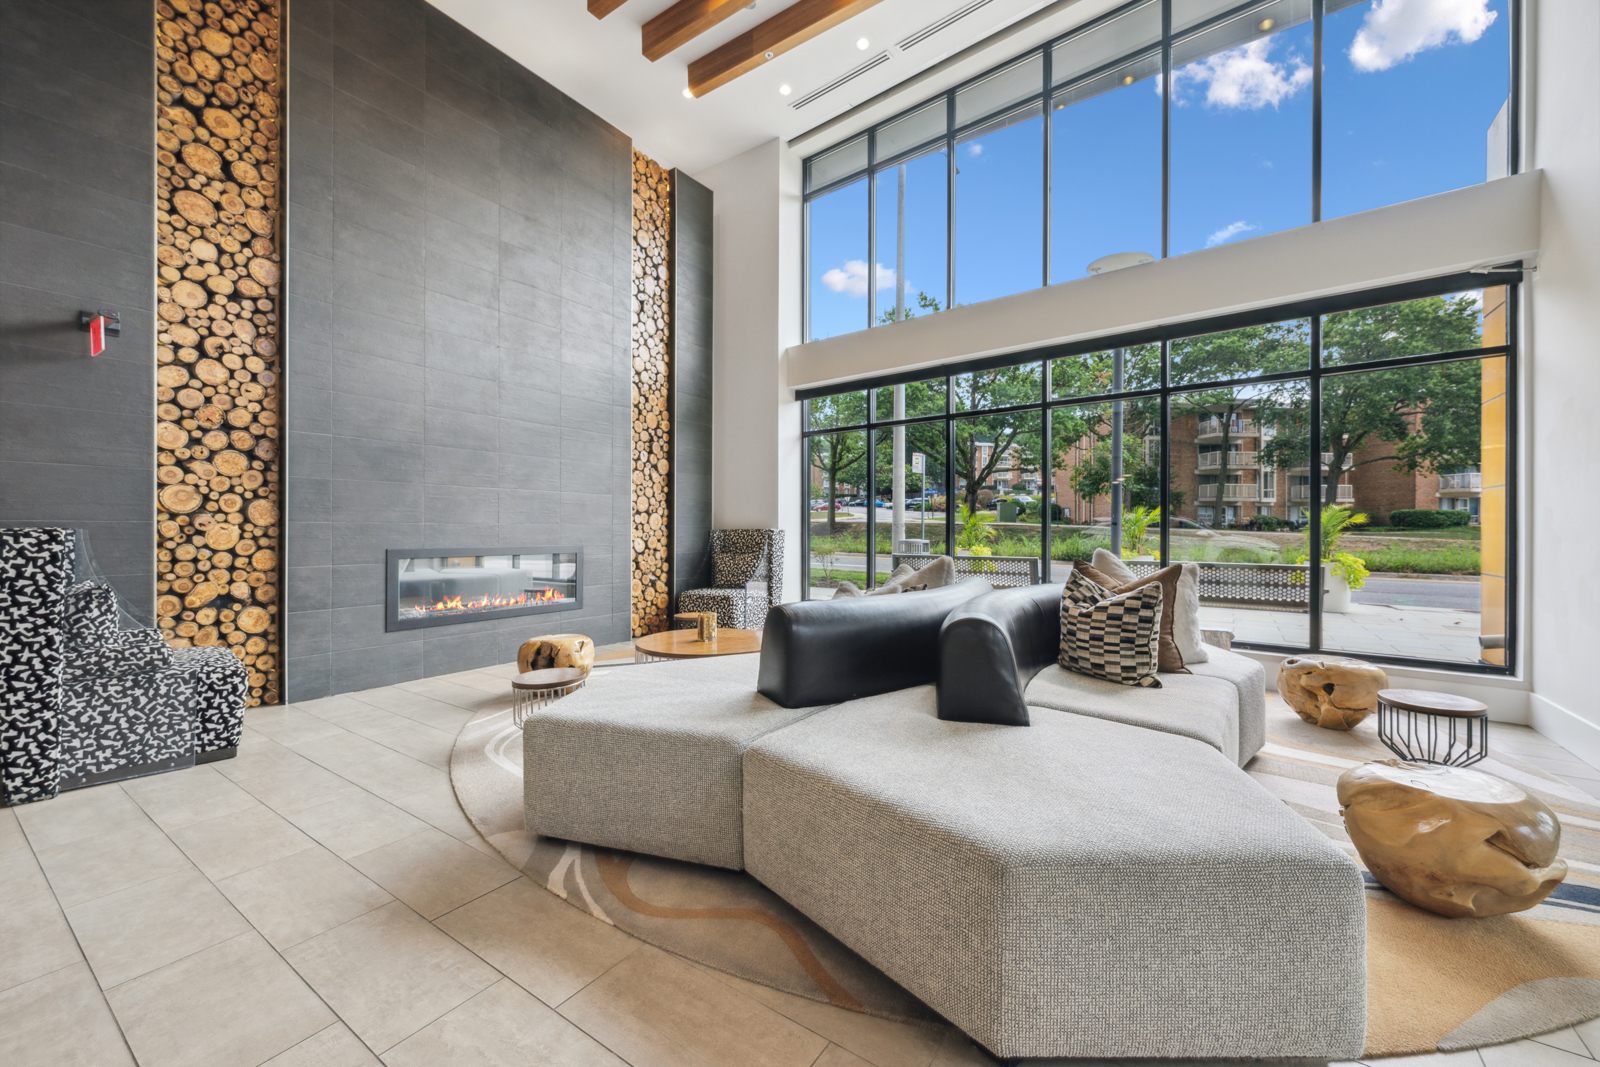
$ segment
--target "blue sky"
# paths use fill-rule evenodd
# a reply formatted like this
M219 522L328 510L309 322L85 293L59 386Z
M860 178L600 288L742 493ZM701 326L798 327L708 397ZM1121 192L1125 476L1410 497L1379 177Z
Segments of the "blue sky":
M1509 0L1369 0L1328 16L1324 23L1323 218L1331 218L1484 181L1489 127L1507 97ZM1312 31L1307 22L1177 68L1172 115L1171 255L1182 254L1311 222ZM1052 112L1052 283L1082 277L1089 261L1116 251L1160 252L1160 103L1157 78L1147 78ZM1042 118L1036 117L957 145L956 301L967 304L1035 287L1042 281ZM867 183L863 181L811 204L811 336L818 339L867 327ZM907 166L906 302L920 289L945 303L945 161L942 151ZM880 174L877 271L879 312L894 305L896 174Z

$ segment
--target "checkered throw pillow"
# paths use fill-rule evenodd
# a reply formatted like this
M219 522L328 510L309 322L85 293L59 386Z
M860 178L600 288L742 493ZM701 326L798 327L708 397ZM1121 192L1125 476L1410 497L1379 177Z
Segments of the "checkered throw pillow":
M1123 594L1114 594L1074 571L1064 589L1061 610L1061 637L1059 663L1062 668L1129 686L1160 688L1162 683L1156 678L1163 593L1160 583L1152 583Z

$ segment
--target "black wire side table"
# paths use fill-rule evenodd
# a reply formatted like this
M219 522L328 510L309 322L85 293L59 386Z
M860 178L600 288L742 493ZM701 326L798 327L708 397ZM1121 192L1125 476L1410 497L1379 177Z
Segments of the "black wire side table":
M1446 693L1407 689L1383 689L1377 693L1377 724L1380 740L1401 759L1413 762L1462 767L1477 763L1488 755L1488 706L1478 701Z

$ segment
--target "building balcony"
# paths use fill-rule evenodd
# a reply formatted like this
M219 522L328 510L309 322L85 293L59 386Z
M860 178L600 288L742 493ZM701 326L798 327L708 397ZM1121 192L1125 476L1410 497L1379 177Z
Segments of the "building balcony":
M1212 484L1198 486L1198 499L1202 502L1213 503L1217 501L1219 488L1223 491L1221 497L1225 503L1271 501L1276 499L1275 486L1250 483L1220 485Z
M1204 439L1224 436L1224 430L1227 429L1227 437L1255 437L1261 435L1258 425L1250 420L1233 419L1230 427L1224 419L1216 416L1199 421L1197 428L1197 439Z
M1481 472L1464 472L1439 475L1439 489L1440 493L1457 492L1476 492L1481 490Z
M1230 470L1254 470L1259 468L1259 461L1254 452L1247 453L1229 450L1226 467ZM1197 470L1202 471L1220 470L1223 465L1223 452L1201 453L1197 458Z
M1289 488L1289 498L1292 503L1309 503L1311 499L1311 487L1304 485L1296 485ZM1354 499L1354 486L1341 484L1336 487L1336 503L1352 503Z
M1321 470L1326 473L1330 468L1334 455L1330 452L1323 452L1321 456ZM1354 465L1354 456L1347 453L1341 465L1341 470L1347 471L1352 469ZM1290 469L1296 471L1306 471L1310 468L1306 465L1298 465Z

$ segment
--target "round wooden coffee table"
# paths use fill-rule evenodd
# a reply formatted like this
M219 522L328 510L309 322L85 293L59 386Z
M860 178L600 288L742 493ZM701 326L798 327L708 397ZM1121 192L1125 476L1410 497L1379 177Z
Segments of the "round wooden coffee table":
M517 675L512 681L514 698L513 711L513 724L520 728L531 711L546 706L554 701L583 687L588 676L588 672L579 668L565 667L529 671Z
M1413 762L1463 767L1479 762L1487 756L1488 706L1479 701L1446 693L1408 689L1382 689L1377 694L1377 723L1380 740L1401 759Z
M761 633L751 630L719 628L717 637L710 642L699 641L698 630L670 630L635 638L634 645L636 662L649 662L659 660L689 659L716 656L755 653L761 650Z

